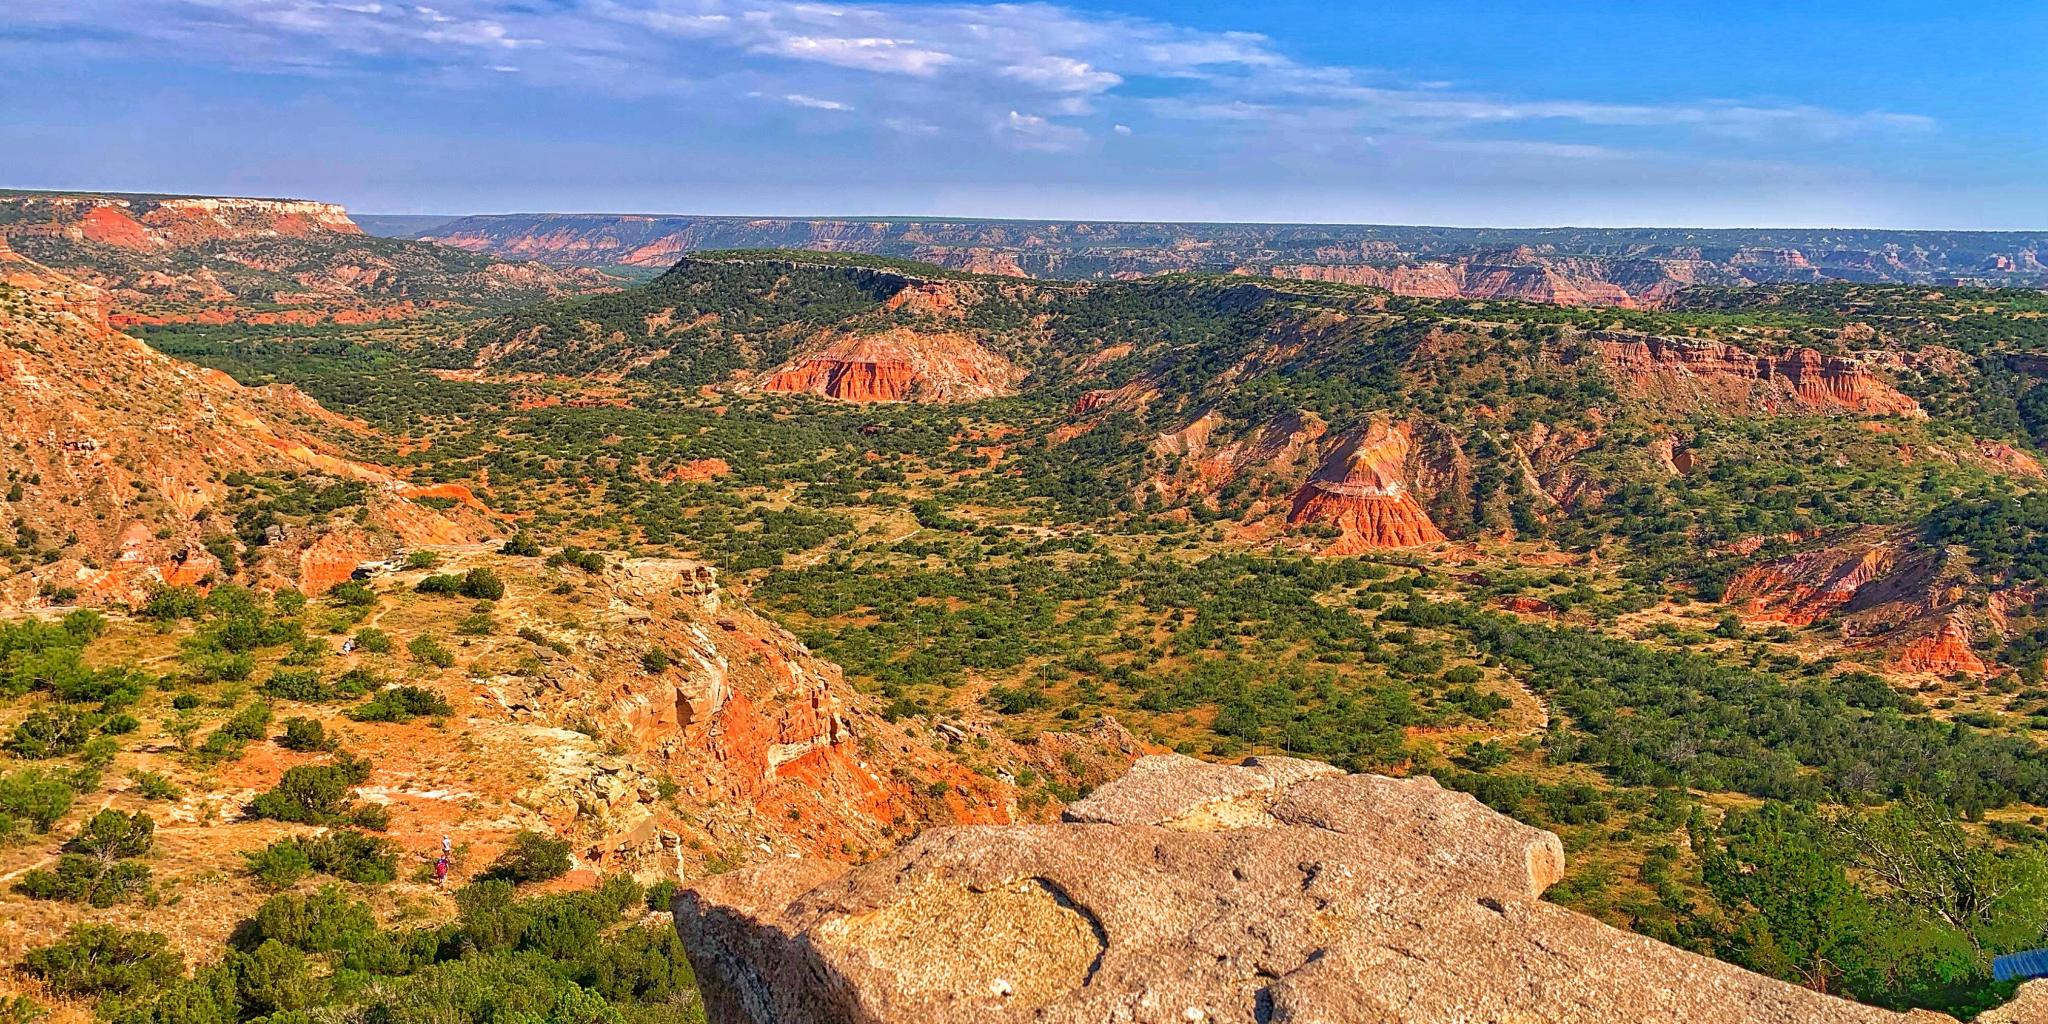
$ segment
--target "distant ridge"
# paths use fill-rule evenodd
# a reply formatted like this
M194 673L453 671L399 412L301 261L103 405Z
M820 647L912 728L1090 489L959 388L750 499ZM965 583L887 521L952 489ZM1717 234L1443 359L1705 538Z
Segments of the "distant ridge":
M1128 278L1173 271L1237 272L1368 284L1415 296L1485 298L1655 308L1686 287L1838 282L2029 288L2048 286L2048 232L1897 231L1868 229L1544 228L1511 229L1420 226L1011 220L960 218L805 218L618 214L505 214L458 217L433 223L361 218L375 228L507 259L533 260L561 265L665 267L687 253L713 249L774 248L864 253L918 260L953 269L1022 277L1078 280Z

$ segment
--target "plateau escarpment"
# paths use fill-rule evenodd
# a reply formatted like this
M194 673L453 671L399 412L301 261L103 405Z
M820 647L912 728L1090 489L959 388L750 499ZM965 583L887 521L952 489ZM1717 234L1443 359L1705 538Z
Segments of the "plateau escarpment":
M675 917L715 1024L870 1024L1011 1021L1156 1024L1343 1021L1463 1024L1473 1021L1807 1024L1949 1021L1939 1014L1902 1014L1856 1005L1618 930L1538 898L1563 875L1564 853L1557 836L1513 821L1429 780L1346 774L1316 762L1260 757L1229 768L1171 755L1141 759L1129 774L1069 808L1061 825L941 828L924 833L879 862L855 868L804 860L767 864L692 884L675 901Z
M973 272L1061 279L1119 279L1167 272L1236 270L1387 287L1400 294L1654 307L1691 285L1736 286L1832 280L1942 284L1965 282L2037 286L2048 280L2040 255L2048 249L2048 237L2024 233L1642 229L1472 229L1362 225L1206 224L945 219L771 218L642 215L542 214L464 217L432 225L412 236L506 258L585 266L664 266L691 252L739 248L786 248L907 258Z
M0 237L26 256L99 287L108 295L115 324L123 327L174 323L295 325L372 323L413 319L431 312L497 307L605 289L616 281L596 271L503 261L445 247L366 235L339 205L301 200L0 191Z

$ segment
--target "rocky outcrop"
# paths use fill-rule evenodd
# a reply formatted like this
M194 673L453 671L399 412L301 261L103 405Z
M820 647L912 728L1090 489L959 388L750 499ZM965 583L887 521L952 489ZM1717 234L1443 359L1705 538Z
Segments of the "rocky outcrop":
M529 629L548 665L542 672L485 679L490 699L507 718L528 728L585 731L617 757L598 762L578 752L520 800L565 828L580 811L598 822L592 845L607 863L657 878L700 869L707 854L738 859L799 853L832 860L873 856L916 829L936 824L1013 822L1041 812L1024 806L1011 779L1024 768L1080 786L1077 764L1097 779L1120 772L1135 754L1132 737L1108 719L1078 733L1048 733L1029 746L943 722L926 735L875 713L833 664L813 655L796 637L722 592L712 567L686 559L628 558L614 561L593 581L599 610L573 629L549 621ZM954 750L969 742L977 763L1009 766L1005 772L977 773ZM515 578L529 563L499 559L499 572ZM667 779L673 798L659 803L652 795L658 779ZM659 665L644 660L651 649L667 655Z
M1218 493L1232 483L1258 478L1266 486L1300 478L1328 430L1327 424L1313 413L1292 412L1281 414L1231 433L1224 414L1210 409L1179 430L1156 436L1148 449L1163 466L1146 482L1146 489L1172 502L1193 499L1215 506Z
M1326 549L1333 554L1356 554L1364 551L1421 546L1446 539L1409 488L1409 463L1414 437L1409 425L1377 421L1345 433L1294 497L1287 521L1292 526L1322 524L1336 527L1340 534Z
M1183 1024L1198 1022L1469 1024L1484 1022L1815 1024L1948 1021L1937 1014L1896 1014L1835 999L1615 929L1538 898L1564 871L1558 838L1516 822L1430 780L1345 774L1318 763L1265 757L1227 768L1169 754L1140 760L1126 776L1070 808L1062 825L941 828L924 833L881 861L852 869L804 860L777 862L697 882L677 897L674 915L714 1024L866 1024L980 1022Z
M1756 354L1726 343L1618 332L1593 332L1588 339L1609 374L1629 389L1672 412L1715 412L1737 415L1753 413L1800 412L1926 418L1926 413L1917 402L1878 377L1863 361L1847 356L1832 356L1803 348L1777 354Z
M874 333L844 334L830 332L813 342L804 354L769 375L761 390L772 392L807 393L848 402L954 402L978 400L1011 393L1024 372L965 333L946 331L924 331L898 327Z

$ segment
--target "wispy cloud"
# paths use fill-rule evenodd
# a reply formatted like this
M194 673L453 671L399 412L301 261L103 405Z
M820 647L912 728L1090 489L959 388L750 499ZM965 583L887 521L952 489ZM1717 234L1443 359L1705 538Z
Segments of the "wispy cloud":
M1624 148L1641 136L1690 135L1742 142L1924 132L1933 122L1915 114L1714 98L1649 105L1560 96L1503 96L1439 81L1398 82L1384 72L1299 60L1263 34L1198 29L1162 20L1096 13L1047 3L850 3L824 0L446 0L16 0L9 20L36 33L0 38L0 59L48 56L70 36L104 54L310 74L420 74L434 82L484 88L508 83L629 96L708 90L773 98L791 107L847 113L880 131L912 136L990 131L1011 148L1040 153L1071 152L1097 133L1127 134L1140 118L1203 122L1223 132L1295 138L1320 147L1331 133L1397 132L1412 136L1483 141L1506 132L1531 145L1582 146L1585 131ZM1175 84L1171 89L1130 89L1138 81Z

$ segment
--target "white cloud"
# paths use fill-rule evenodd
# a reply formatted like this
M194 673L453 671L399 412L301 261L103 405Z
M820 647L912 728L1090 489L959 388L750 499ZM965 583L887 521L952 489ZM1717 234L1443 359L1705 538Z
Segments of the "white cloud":
M859 70L928 76L955 60L951 54L916 46L908 41L881 37L848 38L791 35L771 37L751 47L753 52L821 63Z
M830 111L849 112L855 109L852 105L836 100L818 98L802 94L788 94L781 97L784 101L795 106L812 109Z
M1096 93L1106 91L1122 83L1124 79L1117 74L1097 69L1086 62L1063 56L1046 56L1030 62L1009 65L999 68L999 74L1011 79L1054 92Z
M1087 133L1079 128L1054 122L1041 117L1012 110L995 125L998 137L1013 148L1030 151L1051 153L1072 151L1087 142Z

